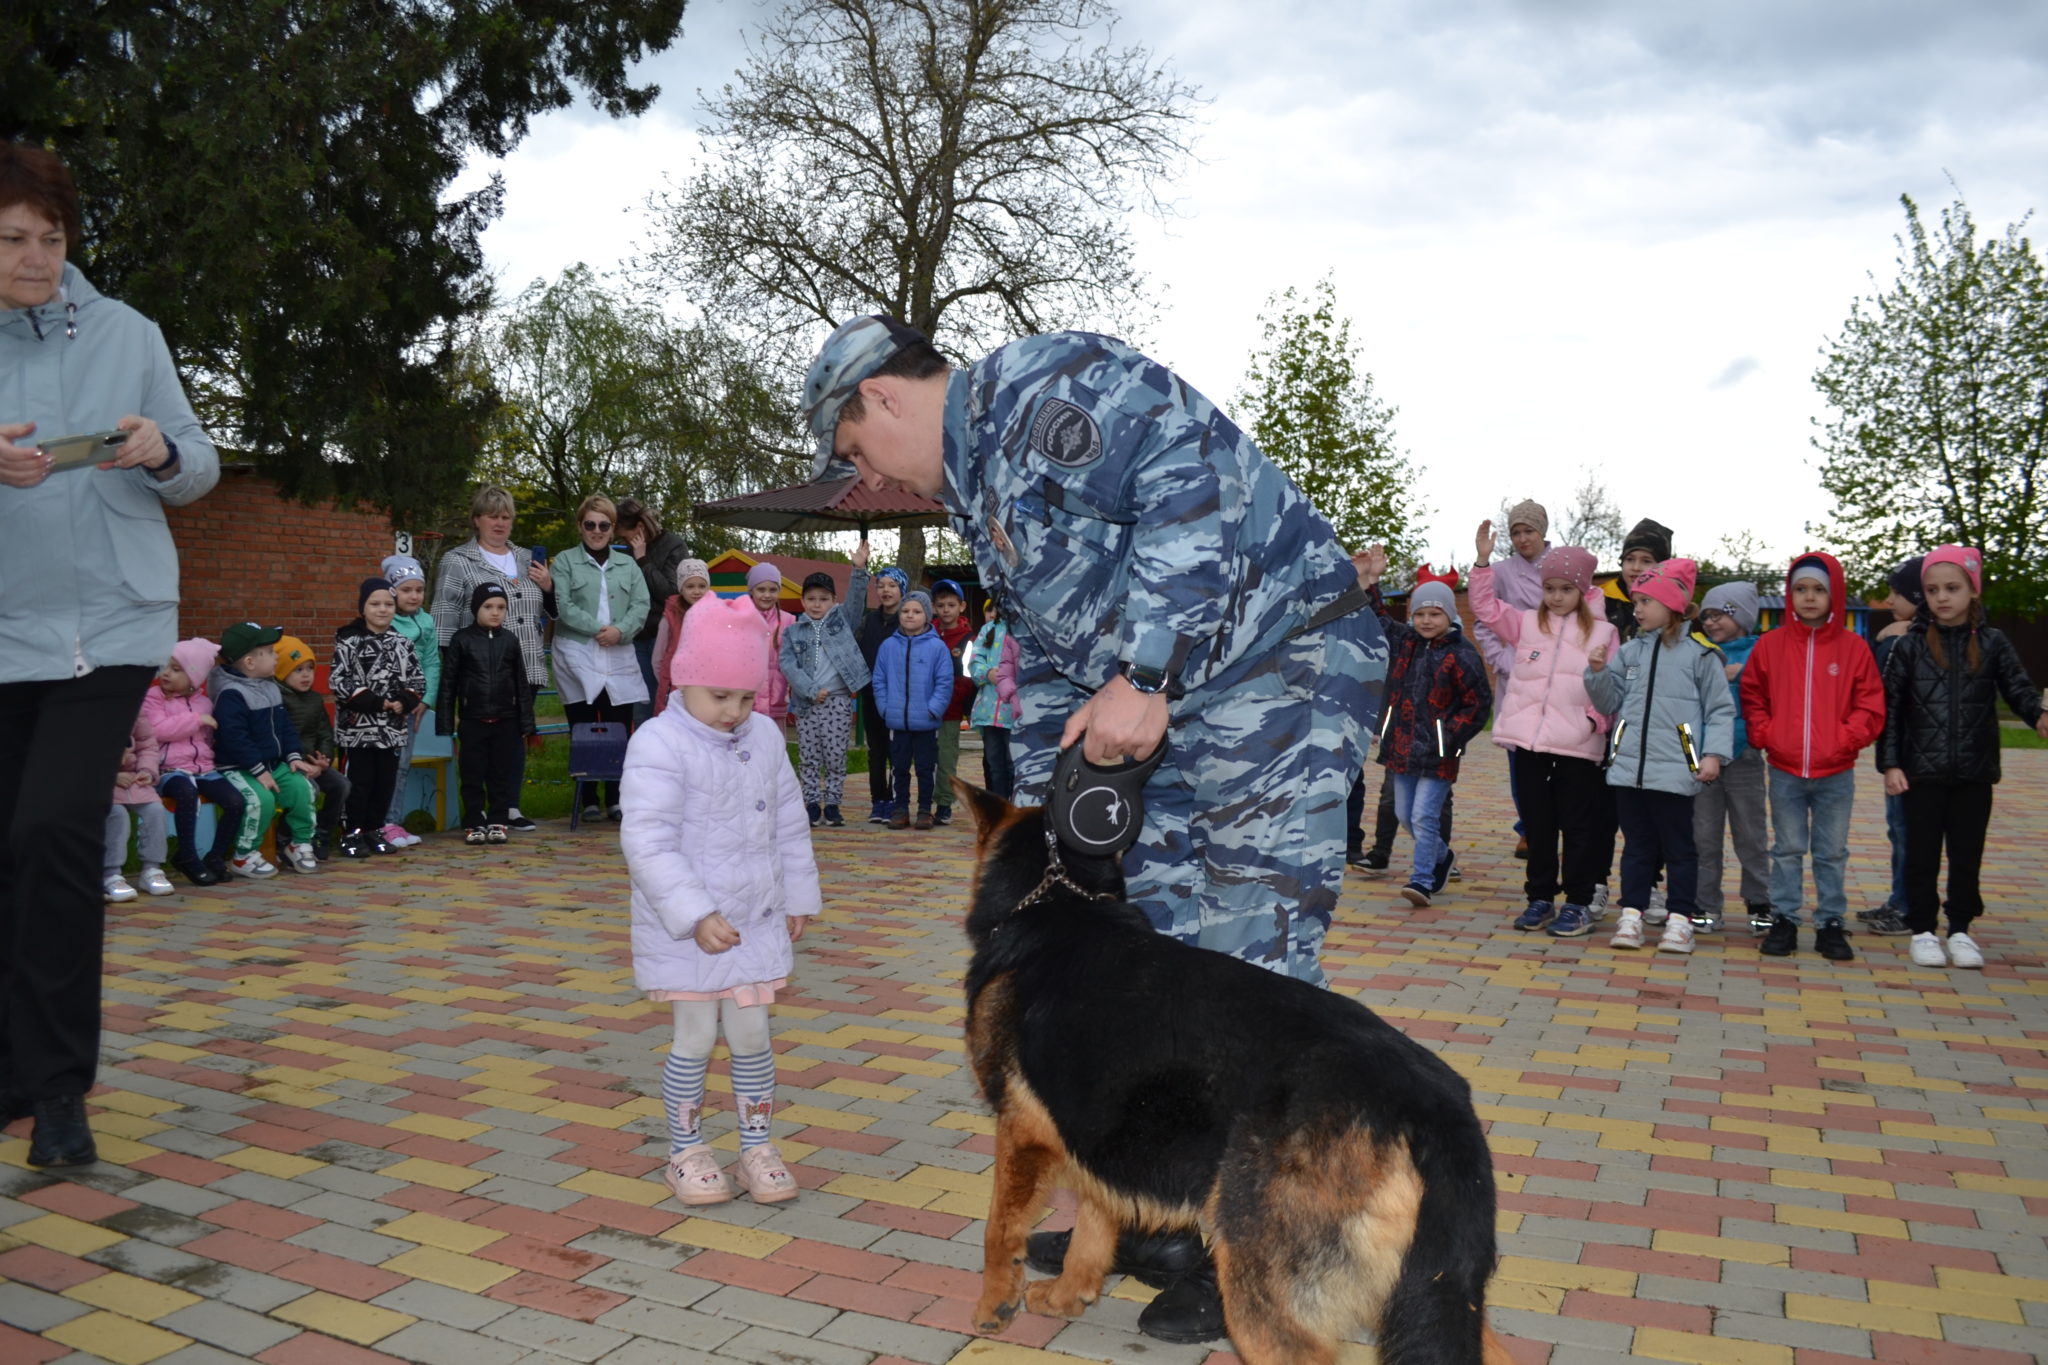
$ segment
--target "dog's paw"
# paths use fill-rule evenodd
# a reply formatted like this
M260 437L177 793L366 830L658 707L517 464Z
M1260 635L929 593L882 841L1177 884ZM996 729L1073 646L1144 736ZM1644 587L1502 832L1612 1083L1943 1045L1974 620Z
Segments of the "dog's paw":
M1000 1333L1008 1327L1022 1305L1018 1299L1012 1298L1005 1299L997 1295L984 1294L975 1306L972 1323L973 1330L978 1333L988 1335Z
M1075 1291L1062 1291L1063 1279L1034 1281L1027 1287L1025 1301L1029 1312L1057 1318L1075 1319L1081 1317L1097 1295Z

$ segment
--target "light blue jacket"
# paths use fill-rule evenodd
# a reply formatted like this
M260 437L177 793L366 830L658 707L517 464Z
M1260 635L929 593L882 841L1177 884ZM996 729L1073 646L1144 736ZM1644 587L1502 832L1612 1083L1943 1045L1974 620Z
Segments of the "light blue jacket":
M0 683L70 678L80 657L88 665L162 665L177 640L179 565L163 507L190 504L215 486L219 473L218 454L190 407L159 329L135 310L99 294L72 265L65 266L61 296L40 308L0 311L0 423L33 422L37 430L24 441L106 431L129 414L153 418L180 454L178 472L160 482L141 469L56 471L33 489L0 485Z
M865 609L868 575L864 569L853 569L846 598L815 622L804 612L784 627L779 662L788 685L790 709L800 717L814 705L815 694L828 669L837 675L842 690L852 696L870 683L871 670L860 648L859 631Z
M1736 708L1723 671L1724 658L1716 646L1699 635L1684 635L1674 644L1665 644L1660 630L1637 636L1611 655L1604 670L1587 669L1582 676L1591 705L1617 719L1609 735L1608 785L1659 791L1690 797L1699 791L1680 738L1681 723L1691 732L1695 760L1710 755L1731 762Z

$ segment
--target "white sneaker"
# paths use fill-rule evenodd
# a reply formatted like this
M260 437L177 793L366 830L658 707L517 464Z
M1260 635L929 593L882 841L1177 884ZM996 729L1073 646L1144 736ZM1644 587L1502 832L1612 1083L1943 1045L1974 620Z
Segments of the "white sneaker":
M1952 965L1957 968L1978 969L1984 965L1984 958L1981 949L1966 932L1952 932L1946 938L1946 949Z
M313 874L319 871L318 862L310 843L290 844L286 851L288 860L295 871L302 874Z
M137 899L138 892L118 873L105 877L103 884L103 894L105 901L113 903L124 903Z
M1609 905L1609 889L1606 883L1596 886L1587 908L1591 919L1596 922L1604 918Z
M138 880L140 890L151 896L164 896L174 894L174 887L160 868L155 865L144 865Z
M1664 932L1658 946L1658 951L1685 954L1691 953L1694 947L1695 927L1691 919L1684 915L1668 915Z
M401 824L387 824L382 831L382 836L385 842L395 848L407 848L419 843L419 839L407 832Z
M1668 917L1667 894L1663 888L1652 888L1647 905L1642 915L1647 924L1656 925L1665 923Z
M1909 946L1909 958L1914 965L1930 967L1945 967L1949 965L1948 957L1941 938L1930 932L1912 935Z
M1617 927L1610 941L1610 946L1619 949L1639 949L1644 940L1644 916L1642 911L1632 908L1625 908L1621 911Z
M264 858L258 850L230 860L228 865L230 870L234 875L249 879L264 879L277 875L278 869Z

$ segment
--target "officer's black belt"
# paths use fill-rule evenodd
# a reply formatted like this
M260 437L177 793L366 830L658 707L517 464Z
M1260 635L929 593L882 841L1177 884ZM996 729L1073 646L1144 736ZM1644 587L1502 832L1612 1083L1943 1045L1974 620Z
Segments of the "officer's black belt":
M1309 620L1285 637L1291 639L1316 631L1371 604L1370 592L1355 583L1314 614Z

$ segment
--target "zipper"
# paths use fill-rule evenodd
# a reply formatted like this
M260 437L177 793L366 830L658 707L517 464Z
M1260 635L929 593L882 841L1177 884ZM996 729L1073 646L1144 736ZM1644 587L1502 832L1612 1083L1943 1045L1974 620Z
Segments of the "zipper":
M1802 744L1803 748L1801 777L1811 778L1811 766L1813 714L1814 647L1817 633L1810 630L1808 635L1806 655Z
M1643 715L1643 730L1639 746L1639 758L1638 775L1634 785L1640 788L1644 787L1647 764L1647 748L1652 726L1655 684L1660 656L1664 648L1660 630L1652 641L1651 658Z

